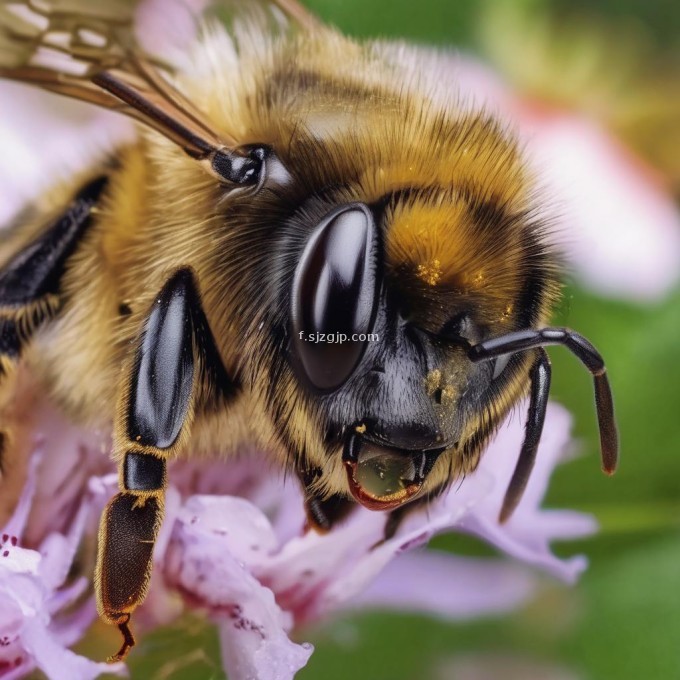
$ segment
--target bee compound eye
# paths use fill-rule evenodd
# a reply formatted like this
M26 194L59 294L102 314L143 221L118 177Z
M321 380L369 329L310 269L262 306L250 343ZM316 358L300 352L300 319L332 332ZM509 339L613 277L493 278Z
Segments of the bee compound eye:
M372 214L364 204L351 204L334 211L324 218L314 231L305 248L295 272L291 301L292 336L294 350L307 379L318 390L331 391L340 387L351 375L363 355L367 341L364 336L371 331L376 315L378 284L378 249L376 228Z

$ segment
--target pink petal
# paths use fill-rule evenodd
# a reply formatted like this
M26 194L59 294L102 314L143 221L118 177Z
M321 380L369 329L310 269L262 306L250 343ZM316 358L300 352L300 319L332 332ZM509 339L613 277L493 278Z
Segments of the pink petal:
M478 506L486 516L497 518L501 508L502 500L515 468L524 437L524 426L527 412L528 402L524 399L513 411L503 424L483 455L478 470L467 478L461 485L462 489L468 484L477 484L477 476L493 478L493 486ZM523 515L537 512L547 490L551 475L555 467L565 455L571 444L571 431L572 419L569 413L561 405L551 402L548 406L544 428L537 454L534 468L520 504L507 526L519 523Z
M191 498L179 514L166 555L165 577L189 597L210 608L219 624L224 665L229 677L234 680L257 678L264 680L283 680L294 677L295 672L305 665L313 649L308 645L298 645L290 641L286 633L292 622L290 617L279 608L271 591L260 584L250 573L247 565L259 562L277 543L266 517L256 508L241 498L196 496Z
M0 584L4 574L21 574L34 575L38 573L41 558L40 554L36 551L14 546L9 542L0 544Z
M0 652L2 652L2 657L6 657L4 651L13 640L17 639L19 633L23 622L23 613L21 609L14 598L12 593L4 592L0 589Z
M658 299L680 280L680 213L670 194L643 164L602 128L584 118L565 114L529 123L530 133L530 147L541 163L541 170L563 216L563 232L561 236L573 266L586 283L600 293L642 301Z
M457 506L453 508L446 508L442 505L432 504L427 511L416 511L406 519L395 536L387 541L383 541L385 516L380 513L371 513L365 510L355 520L358 527L368 527L365 531L365 540L357 541L357 526L352 532L350 525L345 539L348 545L344 561L340 563L340 568L328 570L326 574L328 581L324 590L319 594L315 612L317 616L327 612L359 594L377 578L382 578L382 570L402 553L423 546L437 533L451 527L455 527L470 506L474 505L476 496L467 492L477 490L470 486L459 491L457 498ZM340 537L333 536L334 543L340 542ZM376 516L380 518L379 522L372 519ZM358 547L360 552L353 554Z
M338 580L349 579L367 555L373 555L373 559L381 563L375 568L379 571L383 564L381 553L369 549L382 539L385 517L382 513L373 513L358 507L347 522L325 535L310 531L303 536L294 538L287 542L279 553L271 557L258 573L261 580L269 585L277 594L278 599L287 610L294 612L297 621L320 617L332 605L321 601L335 598L328 592ZM351 597L354 593L348 591L347 597Z
M586 565L585 559L580 557L564 560L556 558L550 550L550 543L555 540L580 538L596 531L596 524L591 517L580 513L541 510L540 506L546 491L554 467L563 456L570 441L571 418L564 407L551 403L548 408L543 436L538 449L536 463L522 500L510 520L504 525L498 524L498 516L503 498L518 457L524 434L524 405L506 421L484 454L478 470L461 484L461 489L469 484L476 485L480 474L485 480L493 479L493 488L464 516L459 524L460 529L476 534L508 554L547 571L569 582L573 582ZM446 505L455 502L455 491L442 501Z
M227 464L221 461L200 461L202 462L178 461L174 462L169 471L170 478L183 495L188 496L196 494L209 495L226 495L243 497L262 510L271 521L274 532L278 539L282 543L299 534L305 522L302 494L298 481L285 476L260 451L248 450L239 459L231 461Z
M23 535L26 525L35 493L36 487L37 470L41 463L42 459L41 453L37 453L32 456L28 466L27 479L19 500L12 516L6 525L2 530L2 538L5 543L4 535L12 536L19 538Z
M519 566L514 566L500 560L463 558L432 551L419 551L400 556L386 567L379 577L367 589L351 602L349 606L373 607L422 612L446 618L463 619L489 614L499 614L515 609L526 601L534 592L534 580L527 570Z
M212 0L143 0L137 8L135 20L137 38L144 49L153 54L161 55L179 65L186 62L186 55L190 48L197 38L201 25L201 14L210 4Z
M41 578L48 590L55 590L64 584L72 564L82 536L85 524L90 508L89 500L83 500L67 536L57 533L52 533L42 544L40 550L42 557L39 570Z
M35 669L35 665L33 661L29 659L20 657L16 657L12 662L18 664L11 671L5 672L2 676L2 680L19 680L27 677L29 673Z
M574 583L579 575L587 566L587 560L582 555L566 559L561 559L552 554L549 548L549 539L543 538L539 541L534 539L527 541L517 538L507 531L496 521L471 514L462 521L461 528L482 538L487 542L496 546L501 551L527 564L540 568L569 583Z
M51 614L55 614L64 609L66 609L72 605L87 591L90 584L86 577L82 576L75 579L72 583L67 586L55 591L48 599L48 609Z
M226 673L230 680L292 680L300 669L305 666L314 649L310 643L294 644L283 634L278 634L273 638L267 638L268 633L263 629L251 630L250 626L259 626L260 624L243 618L237 613L234 617L219 617L220 644L223 662ZM261 610L263 603L258 603Z
M46 189L101 160L113 146L131 139L133 127L129 121L117 114L105 111L24 85L5 81L0 84L0 98L4 112L0 123L0 148L4 149L0 157L0 226L8 222L24 205L37 197Z
M94 662L73 652L57 643L43 624L33 619L28 621L22 633L22 640L26 649L33 657L37 665L50 680L93 680L104 673L122 676L127 675L127 671L123 663L111 664Z
M50 630L57 642L65 647L70 647L77 643L83 636L89 627L97 617L97 615L94 597L90 597L85 603L81 604L72 612L67 615L60 614L50 622Z
M36 427L36 437L40 442L42 457L37 483L37 491L26 533L26 541L33 546L40 545L51 532L68 533L81 505L90 477L102 475L114 469L108 455L111 435L83 430L70 423L50 404L40 401L34 407ZM98 494L91 491L89 495L95 498Z

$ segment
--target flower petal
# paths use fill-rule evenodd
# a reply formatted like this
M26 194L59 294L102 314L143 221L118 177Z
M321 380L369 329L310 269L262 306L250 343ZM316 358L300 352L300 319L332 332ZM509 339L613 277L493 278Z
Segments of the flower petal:
M36 452L31 458L28 466L27 479L16 507L10 519L2 530L2 539L3 543L7 543L6 535L17 539L23 535L31 508L36 489L36 481L38 468L42 461L42 453ZM9 541L13 546L16 541Z
M49 535L42 544L40 550L42 557L39 567L40 576L48 590L55 590L64 584L82 536L85 524L90 508L90 503L87 499L83 500L67 536L55 532Z
M6 573L23 574L30 574L34 575L38 573L39 565L41 557L37 551L14 546L9 541L0 545L0 569Z
M492 486L480 502L478 509L483 509L486 516L497 518L501 507L503 498L518 459L525 433L524 424L529 403L524 399L505 421L483 454L477 471L466 478L461 487L477 483L477 474L494 480ZM558 463L569 452L572 419L566 408L551 401L548 406L544 427L533 470L521 501L508 525L519 524L517 517L537 512L547 490L551 474Z
M276 547L275 537L267 519L257 508L242 498L193 496L179 513L166 554L165 578L199 604L210 608L219 625L224 666L231 680L287 680L305 665L312 652L312 646L292 643L286 633L292 622L291 617L280 609L271 590L263 586L249 571L249 565L259 562L262 555Z
M356 541L357 528L347 534L346 538L349 548L340 569L328 571L326 577L328 581L324 590L318 597L316 615L326 613L350 599L358 595L376 579L387 565L403 553L425 545L436 533L455 526L470 506L475 504L479 487L469 486L458 491L456 507L447 508L433 504L427 510L416 511L405 520L396 535L387 541L383 541L385 515L364 510L357 514L355 521L360 527L366 527L366 541ZM335 535L332 540L337 543L339 539ZM357 547L362 550L355 555ZM442 508L438 513L437 507ZM379 522L374 519L377 515Z
M379 577L367 589L351 602L350 606L374 607L423 612L446 618L464 619L487 614L499 614L516 608L525 602L534 592L535 580L526 569L501 560L464 558L433 551L419 551L400 556L386 567Z
M569 583L574 583L579 575L587 566L587 559L581 555L566 559L557 558L549 549L549 538L543 537L528 542L514 536L496 521L487 519L479 516L472 515L465 518L461 524L461 528L476 535L495 546L504 553L533 566L538 567Z
M4 81L0 85L0 99L3 103L3 114L0 123L0 148L4 149L0 157L0 226L12 219L25 204L40 197L42 192L103 158L115 144L129 141L133 134L133 125L122 116L40 91L33 87Z
M250 625L259 626L248 619L222 617L219 625L221 649L224 667L230 680L292 680L298 671L305 666L314 649L310 643L294 644L283 634L278 634L273 638L267 638L268 633L250 629Z
M565 114L529 124L530 147L537 158L542 161L540 169L564 214L564 242L572 265L586 284L602 294L642 301L658 299L680 280L680 213L670 194L647 168L606 131L586 119Z
M46 627L36 619L28 621L22 633L22 641L27 651L33 656L37 665L50 680L93 680L103 674L112 674L122 676L128 675L124 663L111 664L94 662L82 656L78 655L56 642Z
M524 435L524 405L519 410L522 416L508 418L484 454L478 470L461 484L461 488L468 484L477 484L477 476L482 475L486 480L493 478L493 488L460 521L459 528L479 536L513 557L545 570L568 582L573 582L586 565L586 560L578 556L568 560L560 560L551 553L550 544L554 540L579 538L593 533L597 526L592 517L580 513L561 511L547 511L540 508L553 469L565 453L570 441L571 416L558 404L550 403L547 412L543 435L538 450L535 465L522 500L510 520L504 525L498 524L498 516L504 495L518 457ZM451 493L443 502L448 505L452 500Z

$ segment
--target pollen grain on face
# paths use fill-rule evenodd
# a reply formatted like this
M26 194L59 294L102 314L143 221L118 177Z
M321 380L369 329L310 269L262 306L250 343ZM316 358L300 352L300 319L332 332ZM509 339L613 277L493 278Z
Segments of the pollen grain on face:
M506 305L500 318L500 322L504 323L510 320L513 314L514 310L514 305L510 303Z
M442 380L442 372L438 369L434 369L428 373L425 379L425 385L428 395L432 396L436 390L440 389Z
M447 404L452 403L455 399L456 395L456 391L452 385L447 385L442 389L441 394L441 404Z
M424 264L417 264L417 276L425 283L430 286L436 286L442 277L443 272L441 262L439 259L433 259L429 262Z

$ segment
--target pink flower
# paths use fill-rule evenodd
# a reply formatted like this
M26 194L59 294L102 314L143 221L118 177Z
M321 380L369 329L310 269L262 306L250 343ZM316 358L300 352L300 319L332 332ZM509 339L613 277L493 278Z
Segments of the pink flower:
M219 628L224 667L231 680L251 678L282 680L292 678L311 656L312 645L294 643L288 635L299 625L325 619L337 611L367 607L409 609L447 618L464 618L508 612L532 597L538 582L529 565L571 583L586 565L582 556L560 561L549 551L550 542L587 535L596 529L592 519L579 513L539 508L551 473L568 446L570 418L563 408L550 406L535 470L523 501L507 525L497 525L498 510L520 448L523 428L519 418L509 419L488 449L478 470L429 507L408 517L392 540L381 543L386 516L357 507L348 520L326 536L305 532L301 493L297 484L268 469L254 451L235 462L177 461L171 466L166 518L157 544L151 593L134 618L141 638L147 629L168 623L187 610L204 610ZM90 596L92 572L84 571L64 587L64 580L78 543L85 551L82 564L91 563L97 518L109 495L115 492L116 476L102 451L104 442L65 423L48 405L37 403L40 449L34 458L31 480L7 532L20 536L33 536L40 548L10 546L10 555L23 555L23 573L30 575L31 590L17 587L14 563L0 561L0 595L10 592L12 605L0 608L0 628L12 643L9 659L23 658L17 678L38 664L50 677L89 678L111 668L76 656L66 648L80 638L95 615ZM429 538L442 531L470 532L497 547L504 557L480 560L423 550ZM76 599L78 605L68 618L61 611Z
M559 238L565 244L571 265L584 283L600 294L643 302L660 298L680 281L680 213L669 191L665 190L661 178L629 149L597 122L563 110L538 114L526 109L520 120L537 162L538 170L555 197L557 209L563 213Z
M507 423L486 453L478 470L425 511L416 512L407 519L394 538L381 543L386 516L357 507L345 523L325 536L303 531L302 497L295 483L283 484L274 475L262 475L262 464L250 458L230 466L177 462L169 476L181 488L168 495L168 515L155 557L156 577L150 598L156 609L165 589L180 590L189 606L205 608L219 627L225 669L230 678L291 678L311 654L311 646L293 644L286 634L297 625L320 620L340 609L372 606L417 610L449 618L462 618L509 611L524 602L533 592L537 581L519 562L538 567L571 583L586 565L582 556L560 561L549 550L550 541L585 536L595 530L593 519L577 513L539 509L551 472L568 442L570 418L562 408L551 406L537 465L524 501L506 527L496 523L501 501L519 450L524 429L516 419ZM474 533L513 559L479 560L420 550L434 534L450 530ZM236 488L245 489L245 498L235 494Z
M92 501L89 497L82 500L66 534L51 532L42 542L37 550L22 547L21 542L35 488L36 469L42 457L36 453L31 463L28 482L13 517L0 534L0 679L7 680L23 677L38 667L50 680L94 679L104 672L120 675L126 673L123 664L96 663L69 650L70 646L80 639L96 615L91 598L82 603L82 597L90 585L83 575L70 582L67 578L80 542Z

